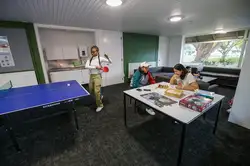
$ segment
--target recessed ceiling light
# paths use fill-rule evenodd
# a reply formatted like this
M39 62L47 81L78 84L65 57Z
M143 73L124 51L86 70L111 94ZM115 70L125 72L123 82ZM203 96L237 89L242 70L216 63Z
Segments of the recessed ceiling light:
M172 22L177 22L182 20L184 18L181 16L173 16L168 19Z
M222 29L218 30L215 30L215 33L220 34L226 34L227 32Z
M106 4L113 7L120 6L122 4L122 0L106 0Z

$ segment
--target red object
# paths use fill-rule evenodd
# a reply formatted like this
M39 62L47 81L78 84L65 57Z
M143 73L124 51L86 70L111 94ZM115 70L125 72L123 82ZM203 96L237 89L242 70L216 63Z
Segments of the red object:
M102 72L109 72L109 68L106 66L105 67L104 66L102 70L104 71Z
M183 99L181 99L178 104L183 106L199 112L201 112L205 109L211 105L212 101L212 99L209 99L202 96L195 95L191 95Z
M234 98L232 98L229 102L229 106L232 107Z
M150 72L148 72L149 81L148 79L149 83L150 84L155 84L156 83Z

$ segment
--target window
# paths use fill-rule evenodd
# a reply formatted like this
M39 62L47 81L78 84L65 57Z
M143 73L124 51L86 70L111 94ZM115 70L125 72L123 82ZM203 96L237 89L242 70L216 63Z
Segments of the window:
M218 41L214 40L215 41L193 42L187 42L187 37L186 39L186 43L183 48L183 52L182 56L181 63L186 64L192 65L193 64L203 64L203 66L219 67L230 68L239 68L241 67L244 56L245 49L245 45L247 41L243 38L239 39L223 40Z

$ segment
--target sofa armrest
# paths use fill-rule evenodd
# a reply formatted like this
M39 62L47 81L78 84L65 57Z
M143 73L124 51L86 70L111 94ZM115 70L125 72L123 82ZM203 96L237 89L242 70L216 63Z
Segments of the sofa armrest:
M215 92L213 93L218 93L218 87L220 87L216 84L212 84L214 85L209 86L208 91Z
M197 81L198 85L199 85L199 89L204 90L206 90L207 91L209 87L209 83L202 81Z

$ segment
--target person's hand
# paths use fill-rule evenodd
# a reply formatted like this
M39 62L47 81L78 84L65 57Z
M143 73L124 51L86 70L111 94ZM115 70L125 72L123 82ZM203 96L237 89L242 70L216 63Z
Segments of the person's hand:
M179 77L181 76L179 76L175 74L174 73L174 78L177 79L181 78Z
M96 66L96 69L101 70L102 70L102 67L100 66Z
M183 89L182 86L177 85L176 88L177 89L181 89L179 90Z
M183 87L182 83L179 83L176 87L176 89L183 89Z

